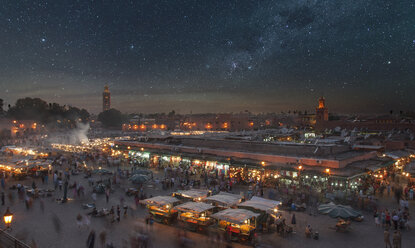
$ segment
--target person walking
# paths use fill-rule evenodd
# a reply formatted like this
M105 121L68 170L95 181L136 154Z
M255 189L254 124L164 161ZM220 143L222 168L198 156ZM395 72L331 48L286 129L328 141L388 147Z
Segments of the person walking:
M378 227L380 226L379 214L376 210L374 214L375 225Z
M399 217L397 213L395 213L392 218L392 219L394 226L394 230L397 230L398 229L398 225Z
M1 178L1 185L4 191L5 187L5 179L3 175Z
M292 216L291 223L292 225L296 225L296 217L294 212Z
M1 194L1 200L3 207L5 204L5 194L3 191Z
M91 199L92 197L94 204L96 202L97 196L95 192L94 191L91 195Z
M99 235L100 241L102 248L103 248L105 247L106 239L107 234L106 233L104 229Z
M88 237L87 242L87 248L94 248L95 240L95 231L93 230L92 229Z
M382 227L385 227L386 225L386 216L385 211L382 211L381 214L381 219Z
M395 230L392 238L393 248L400 248L401 246L401 236L399 230Z
M114 207L112 206L110 210L110 215L111 223L115 222L115 218Z
M388 228L391 227L391 218L390 214L388 210L386 210L385 215L386 225Z
M125 218L127 214L128 206L126 205L123 206L124 210L124 214L123 214Z
M76 222L79 229L82 227L82 221L83 219L81 215L79 213L76 218Z
M120 222L120 208L118 204L117 207L117 222Z
M110 202L109 201L109 197L110 193L109 187L107 187L105 192L106 198L106 203Z
M392 246L390 240L390 234L387 227L384 232L384 237L385 247L388 248L392 248Z

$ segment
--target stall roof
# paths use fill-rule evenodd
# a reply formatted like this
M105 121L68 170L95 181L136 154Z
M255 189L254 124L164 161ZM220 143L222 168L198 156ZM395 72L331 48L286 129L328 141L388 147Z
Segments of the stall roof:
M378 150L383 148L383 146L371 145L366 145L356 144L352 146L352 149L365 149L374 150Z
M395 150L397 151L386 152L385 155L394 159L399 159L403 157L408 157L412 154L408 151L402 150Z
M223 205L229 207L233 205L235 205L239 203L241 199L240 195L233 194L225 192L220 192L220 193L206 198L205 201L209 202L211 201L219 203L221 205Z
M171 204L181 201L176 198L171 196L154 196L156 197L149 198L144 200L144 202L148 204L152 204L161 206L169 204Z
M390 165L390 162L394 163L394 161L389 159L390 160L380 159L368 159L370 160L365 160L357 161L347 165L347 167L359 169L363 171L366 170L375 171L388 166Z
M189 190L182 190L184 191L178 190L180 191L173 193L176 194L181 195L181 196L189 198L203 198L207 197L207 196L209 192L208 190L204 190L193 189Z
M243 224L245 220L249 219L253 217L258 217L260 214L244 209L234 209L230 208L219 212L212 215L210 216L216 219L223 220L233 223L238 224Z
M189 202L182 204L175 207L174 209L181 211L186 212L200 213L214 208L212 205L200 202Z
M238 204L238 206L243 207L248 207L259 210L269 212L273 211L277 206L281 204L281 202L267 199L259 197L254 196L249 200Z

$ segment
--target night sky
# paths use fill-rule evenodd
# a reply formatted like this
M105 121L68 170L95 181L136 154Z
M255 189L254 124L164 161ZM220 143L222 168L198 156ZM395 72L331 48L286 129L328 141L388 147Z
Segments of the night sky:
M301 1L275 0L204 0L194 1L163 0L110 1L64 0L37 1L27 0L3 0L0 4L0 96L8 104L23 96L40 97L48 101L83 107L96 114L102 110L102 91L105 84L110 86L113 106L124 112L168 112L173 109L180 113L219 112L237 112L247 110L254 112L278 112L282 110L313 110L320 95L325 95L331 112L387 112L391 109L400 110L413 110L415 86L415 0L348 0Z

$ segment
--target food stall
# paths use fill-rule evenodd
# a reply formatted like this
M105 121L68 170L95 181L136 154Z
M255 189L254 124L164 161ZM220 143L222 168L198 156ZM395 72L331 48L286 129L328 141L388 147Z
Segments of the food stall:
M211 191L209 190L196 189L193 189L189 190L182 190L184 191L179 190L178 192L175 192L171 195L183 201L194 201L199 202L203 200L211 194Z
M174 197L168 196L157 196L155 197L149 198L142 201L146 204L150 214L154 219L156 221L162 223L169 224L173 222L177 216L177 211L173 209L174 207L180 203L180 202L181 201Z
M280 201L276 201L263 198L254 196L249 200L238 204L238 208L251 210L259 214L258 219L257 217L257 222L259 229L264 230L269 229L270 224L274 222L274 220L280 219L278 215L277 217L278 207L281 203Z
M254 235L256 228L256 218L261 214L244 209L234 209L230 208L211 215L211 217L217 220L217 228L222 231L225 231L229 240L242 242L247 241L254 242Z
M186 202L173 208L178 211L178 220L183 224L189 229L193 231L203 230L211 224L212 224L212 220L210 216L212 213L215 206L206 203L200 202Z
M239 195L229 193L225 192L219 192L221 193L211 196L207 197L204 201L204 202L209 203L217 207L222 209L226 209L237 205L237 204L241 202L241 196Z

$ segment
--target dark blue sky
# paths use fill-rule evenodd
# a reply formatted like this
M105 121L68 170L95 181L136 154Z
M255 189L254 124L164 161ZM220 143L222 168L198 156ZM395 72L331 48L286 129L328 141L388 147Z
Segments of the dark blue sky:
M101 95L104 84L108 84L112 93L113 106L125 112L167 112L173 109L179 112L238 112L246 109L255 112L268 112L292 109L313 110L319 95L325 95L330 109L336 112L387 112L391 109L400 110L413 110L415 83L415 2L411 0L394 1L372 0L341 1L337 0L311 1L265 0L255 1L215 0L203 1L148 0L134 1L25 1L5 0L0 3L0 97L13 104L17 98L27 96L40 97L48 101L84 107L97 114L101 109Z

